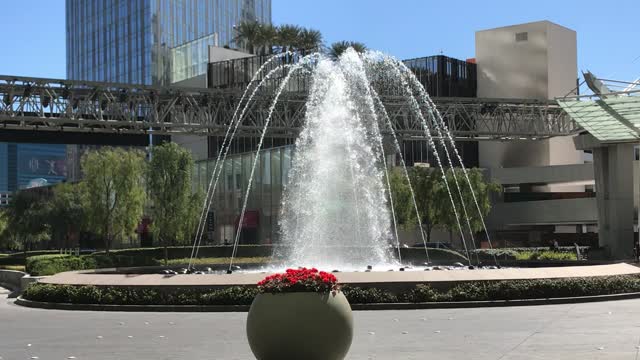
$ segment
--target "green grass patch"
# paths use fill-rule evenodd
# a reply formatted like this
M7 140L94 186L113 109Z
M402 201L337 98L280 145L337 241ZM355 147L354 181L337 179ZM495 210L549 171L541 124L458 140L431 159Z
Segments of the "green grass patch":
M550 250L548 247L532 247L528 248L506 248L482 249L474 250L482 260L492 260L494 256L499 260L562 260L566 261L571 260L577 260L575 249L575 247L561 247L555 251ZM582 254L588 253L590 249L589 247L579 247Z
M6 270L10 270L17 271L25 272L25 266L23 265L0 265L0 269Z
M559 260L564 261L573 260L577 260L577 256L576 253L567 252L563 252L551 251L548 250L544 251L523 251L515 253L515 260L547 260L545 261L553 260Z

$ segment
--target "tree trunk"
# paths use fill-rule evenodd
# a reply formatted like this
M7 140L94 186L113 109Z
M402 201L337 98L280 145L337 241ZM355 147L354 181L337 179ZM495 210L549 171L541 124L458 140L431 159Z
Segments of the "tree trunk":
M426 228L426 232L427 236L426 240L427 242L431 242L432 228L432 226L431 225L427 223L425 226Z
M168 266L168 247L166 241L163 241L164 245L164 262L165 266Z
M28 253L27 246L28 246L28 242L26 238L25 238L23 242L24 260L25 269L26 269Z

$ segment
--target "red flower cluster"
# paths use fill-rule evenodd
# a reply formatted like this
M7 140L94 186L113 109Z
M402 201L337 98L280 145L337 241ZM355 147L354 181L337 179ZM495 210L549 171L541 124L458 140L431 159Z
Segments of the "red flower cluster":
M285 273L280 273L268 276L257 284L259 289L263 292L277 293L280 292L329 292L337 289L337 279L333 274L318 270L314 268L308 269L304 267L299 269L287 269Z

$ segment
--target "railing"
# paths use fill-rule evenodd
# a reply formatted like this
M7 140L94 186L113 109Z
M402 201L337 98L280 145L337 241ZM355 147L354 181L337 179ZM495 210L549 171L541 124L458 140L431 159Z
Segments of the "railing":
M475 97L477 85L476 80L476 64L440 55L411 59L403 61L407 67L411 69L430 95L436 97ZM242 89L246 88L254 75L267 60L272 59L257 80L261 81L266 74L282 65L296 63L302 56L295 54L280 57L269 55L264 55L228 60L208 64L208 81L209 87L219 89ZM287 87L287 91L308 92L310 85L310 77L306 75L293 75ZM264 84L268 89L275 89L286 75L287 71L275 72ZM403 90L397 84L390 88L386 84L382 86L378 84L378 88L384 88L383 93L389 95L401 95Z

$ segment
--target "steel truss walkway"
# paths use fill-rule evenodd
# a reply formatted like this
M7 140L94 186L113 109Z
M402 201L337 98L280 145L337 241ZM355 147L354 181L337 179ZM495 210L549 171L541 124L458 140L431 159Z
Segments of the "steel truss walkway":
M217 135L224 134L242 94L235 90L200 89L171 87L167 88L120 84L7 76L0 76L0 129L143 134L152 130L154 134L178 134ZM537 139L576 133L581 128L561 108L555 101L539 101L512 99L433 98L456 139L500 139L504 140ZM287 92L282 94L268 129L270 136L293 137L299 131L305 110L306 93ZM412 114L405 98L394 96L381 96L399 137L422 137L424 133L418 119ZM239 136L256 135L262 130L273 94L257 95L239 131Z

